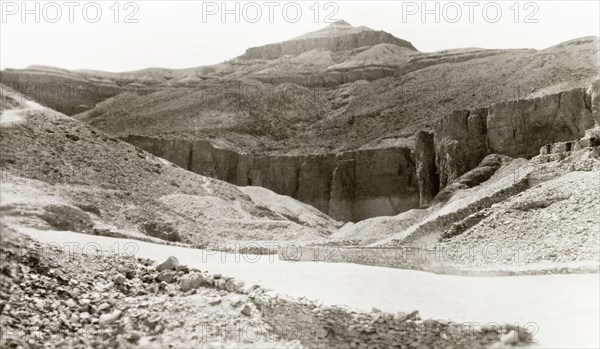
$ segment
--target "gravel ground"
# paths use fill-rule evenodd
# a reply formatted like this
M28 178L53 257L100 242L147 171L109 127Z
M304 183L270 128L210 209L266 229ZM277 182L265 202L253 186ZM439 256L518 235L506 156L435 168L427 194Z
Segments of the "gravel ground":
M178 282L200 271L180 265L174 270L157 271L151 260L131 257L127 254L81 254L38 243L2 225L0 250L1 264L0 300L1 328L0 348L125 348L132 347L155 348L198 348L211 347L276 348L301 347L298 343L280 341L244 292L232 292L208 286L184 291ZM223 281L229 278L220 276Z

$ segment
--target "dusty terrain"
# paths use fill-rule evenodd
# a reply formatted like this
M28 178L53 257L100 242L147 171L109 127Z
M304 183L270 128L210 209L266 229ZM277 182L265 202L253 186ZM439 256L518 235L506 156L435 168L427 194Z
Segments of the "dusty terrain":
M3 219L51 228L77 231L103 235L129 235L202 245L211 242L231 240L318 240L334 231L338 223L323 215L312 218L314 210L300 203L281 214L268 208L269 203L256 204L249 196L230 184L188 172L166 161L107 135L101 131L57 112L38 106L32 109L28 103L19 102L21 109L3 110L0 138L1 160L3 180L2 191ZM33 218L20 218L25 212L32 213Z

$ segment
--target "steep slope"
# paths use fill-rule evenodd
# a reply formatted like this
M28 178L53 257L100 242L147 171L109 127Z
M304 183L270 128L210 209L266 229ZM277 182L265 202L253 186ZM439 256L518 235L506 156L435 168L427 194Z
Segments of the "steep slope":
M17 94L4 95L3 101L12 100L10 106L21 108L2 111L0 141L1 156L0 161L3 176L2 195L2 207L3 221L23 223L21 213L28 212L34 217L27 224L62 230L74 230L93 234L128 235L199 244L210 242L233 240L272 240L307 239L313 241L331 233L335 228L335 222L320 213L318 227L295 223L310 220L311 211L302 209L301 203L297 212L288 212L286 216L254 203L250 197L228 183L194 174L121 141L115 139L88 125L25 100L14 98Z

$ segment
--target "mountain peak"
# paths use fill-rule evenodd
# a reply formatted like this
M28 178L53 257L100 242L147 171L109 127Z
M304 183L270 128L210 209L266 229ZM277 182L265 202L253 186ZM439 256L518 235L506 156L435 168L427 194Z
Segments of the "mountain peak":
M372 29L364 26L356 27L353 26L349 23L343 20L339 20L319 30L311 32L295 38L291 40L300 40L339 36L349 34L354 34L366 31L373 31Z
M341 26L352 27L352 25L346 21L344 20L339 20L335 22L334 22L329 25L329 27L336 26Z

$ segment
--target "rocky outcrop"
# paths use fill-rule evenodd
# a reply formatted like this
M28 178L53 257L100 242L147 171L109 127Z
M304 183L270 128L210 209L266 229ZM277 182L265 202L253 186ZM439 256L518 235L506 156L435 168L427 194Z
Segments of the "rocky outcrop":
M440 187L444 187L450 182L471 169L476 167L479 163L488 153L486 142L487 130L486 125L488 109L483 108L472 110L462 110L456 111L446 117L442 118L436 127L434 139L435 145L436 161L439 173Z
M592 115L594 119L596 127L600 129L600 80L596 80L588 90L587 93L589 96L591 107Z
M290 196L313 206L337 220L356 221L377 216L394 215L419 206L419 196L414 163L410 148L393 148L366 150L360 150L338 154L292 156L248 154L217 148L207 141L175 140L159 139L140 136L127 136L124 140L155 155L163 158L193 172L219 179L240 186L259 186L272 190L278 194Z
M387 43L394 44L401 47L405 47L416 51L416 49L410 42L397 38L390 34L383 31L375 31L369 30L356 33L334 36L319 37L308 39L286 41L281 43L271 44L259 47L255 47L247 49L245 54L239 57L243 59L275 59L287 55L296 55L316 49L322 49L334 51L339 51L357 48L365 46L372 46L383 43Z
M276 84L291 83L308 87L327 87L336 86L361 80L371 81L396 75L396 67L373 66L374 67L364 67L347 71L330 71L317 74L301 75L270 75L266 76L258 75L251 77L264 83Z
M488 135L487 139L489 152L501 154L513 157L520 157L529 158L538 154L540 146L544 144L577 139L582 137L586 130L594 126L589 97L584 89L580 88L529 100L519 100L495 104L490 107L487 122Z
M592 112L592 95L584 89L579 88L529 100L520 100L498 103L486 108L456 111L442 119L435 128L435 143L436 161L440 177L440 186L443 187L463 174L476 167L483 158L490 154L499 154L517 158L530 158L538 154L542 146L546 144L578 139L584 136L586 130L594 126L594 118Z
M437 167L435 161L434 134L422 131L421 131L416 134L415 149L416 173L418 184L421 208L429 206L439 190L439 179L437 171Z

